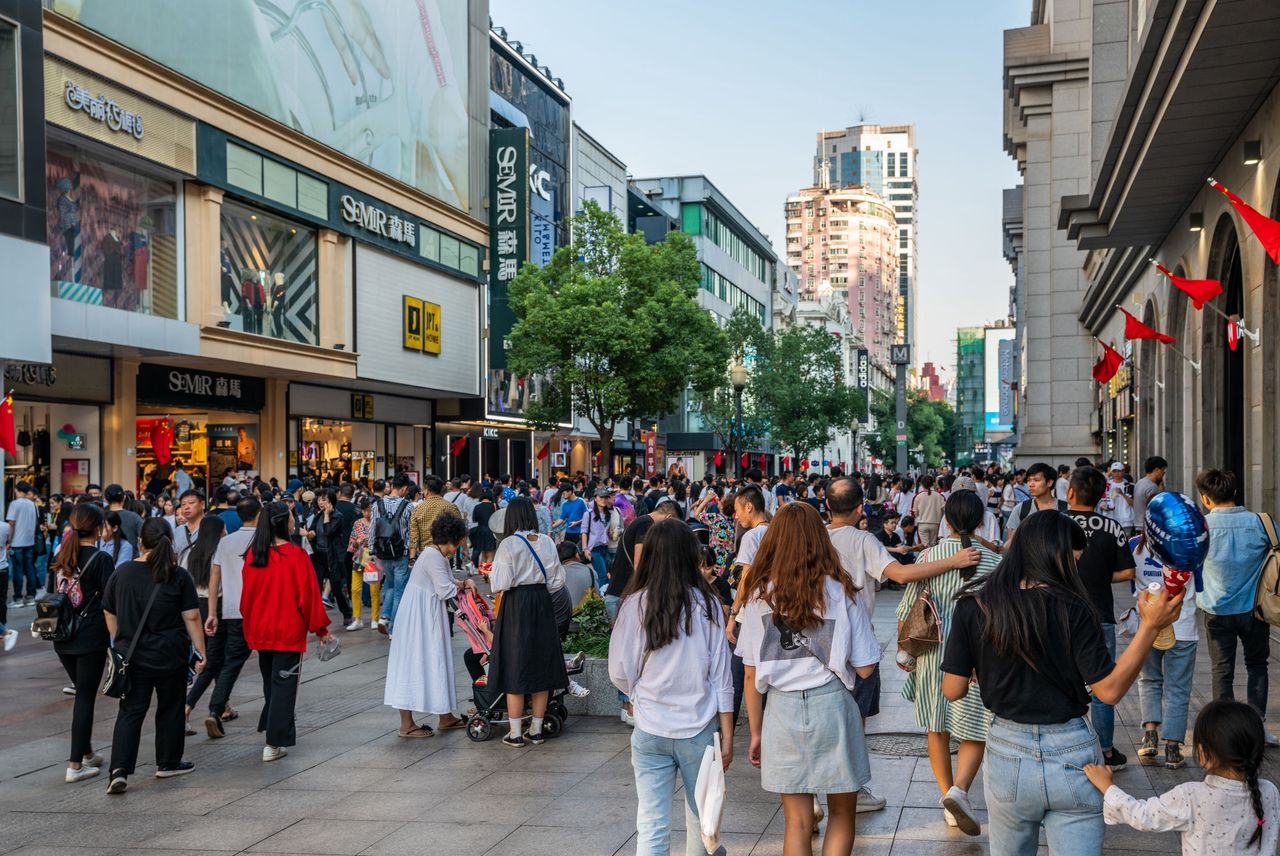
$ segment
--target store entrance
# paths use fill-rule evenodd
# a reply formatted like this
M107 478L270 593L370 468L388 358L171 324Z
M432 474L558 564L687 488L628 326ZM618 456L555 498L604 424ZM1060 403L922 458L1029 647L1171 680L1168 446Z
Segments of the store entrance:
M229 475L238 479L253 479L259 475L259 427L257 414L140 407L135 424L136 436L136 489L157 495L166 491L172 483L179 461L195 488L203 490L206 496Z
M372 477L377 457L386 455L384 433L377 424L325 419L303 418L301 422L300 445L298 457L301 478L313 477L320 481L331 479L334 484Z

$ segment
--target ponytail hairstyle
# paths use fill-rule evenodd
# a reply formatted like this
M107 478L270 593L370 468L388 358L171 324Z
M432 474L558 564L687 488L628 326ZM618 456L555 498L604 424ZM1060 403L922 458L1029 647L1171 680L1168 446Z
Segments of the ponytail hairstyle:
M105 514L104 521L106 526L111 527L112 531L110 538L110 544L113 563L118 562L121 545L124 541L124 536L122 530L122 520L118 511L109 511Z
M1259 783L1260 768L1263 760L1266 743L1262 719L1251 706L1237 701L1217 700L1209 703L1201 710L1194 727L1193 738L1202 768L1210 774L1226 771L1243 772L1257 824L1248 844L1260 848L1265 818Z
M292 514L288 506L283 502L275 501L268 504L263 510L264 520L261 515L253 537L246 554L249 558L249 564L255 567L264 567L268 566L271 550L276 549L273 543L277 540L288 541L290 524L292 520Z
M203 517L197 532L196 539L186 554L186 569L192 577L197 588L207 588L210 579L212 563L219 543L226 530L226 523L217 513ZM212 597L218 597L216 591Z
M166 584L172 582L175 577L178 564L168 524L160 518L148 518L142 525L139 538L140 546L147 551L146 562L149 568L154 582L158 584Z
M66 578L74 577L82 570L79 565L79 552L81 548L80 539L99 539L105 513L100 506L90 503L79 503L70 512L69 522L72 532L64 538L52 564L55 571Z

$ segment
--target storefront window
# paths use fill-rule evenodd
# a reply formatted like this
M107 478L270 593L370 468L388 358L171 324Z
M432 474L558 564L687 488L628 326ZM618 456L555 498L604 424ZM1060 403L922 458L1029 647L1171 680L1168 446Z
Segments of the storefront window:
M308 344L318 343L317 240L315 230L224 199L222 207L220 265L221 301L224 317L220 325L235 330Z
M22 199L22 180L21 111L19 63L19 32L16 24L0 18L0 196L16 199Z
M386 454L383 426L367 423L325 419L304 418L301 423L301 431L299 455L300 475L330 478L336 482L364 478L371 478L375 476L377 458Z
M52 143L47 151L48 239L50 247L52 296L69 300L171 318L179 317L179 210L175 183L102 158L73 146Z
M148 485L168 484L173 481L176 464L180 461L196 486L210 492L230 473L251 477L259 474L258 425L257 415L235 413L161 412L140 406L136 426L137 491L147 490Z

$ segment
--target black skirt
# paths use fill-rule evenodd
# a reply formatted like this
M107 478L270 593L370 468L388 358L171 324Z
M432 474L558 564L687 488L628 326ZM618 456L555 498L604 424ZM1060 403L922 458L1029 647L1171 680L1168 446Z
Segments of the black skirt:
M549 591L543 583L515 587L504 593L495 625L488 680L490 690L505 693L530 693L567 689L568 679L558 634L554 609Z

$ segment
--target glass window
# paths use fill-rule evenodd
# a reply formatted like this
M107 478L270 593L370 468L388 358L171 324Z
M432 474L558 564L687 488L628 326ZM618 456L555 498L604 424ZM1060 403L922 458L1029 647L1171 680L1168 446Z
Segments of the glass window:
M47 226L50 251L52 296L74 301L171 318L179 317L179 213L175 183L98 157L71 145L50 144L46 162Z
M235 144L227 142L227 180L229 184L259 195L263 193L263 158L256 153Z
M17 26L7 21L0 20L0 196L22 199L21 99L20 94L19 35Z
M297 209L320 219L327 219L329 215L328 208L328 185L324 182L307 175L299 173L297 177Z
M221 212L220 287L223 318L218 325L245 332L308 344L318 344L317 236L314 230L224 198Z
M478 249L472 245L466 244L460 244L459 259L459 269L463 272L474 276L479 274L479 264Z
M267 198L291 208L297 209L297 173L292 169L276 162L264 159L262 174L263 188L262 195Z
M438 262L440 259L440 241L441 237L440 233L432 229L427 228L422 230L420 236L420 255L429 260Z
M440 237L440 263L451 268L458 268L459 264L459 246L460 242L454 237L442 234Z

